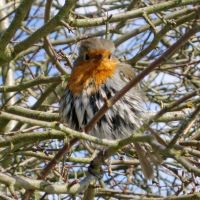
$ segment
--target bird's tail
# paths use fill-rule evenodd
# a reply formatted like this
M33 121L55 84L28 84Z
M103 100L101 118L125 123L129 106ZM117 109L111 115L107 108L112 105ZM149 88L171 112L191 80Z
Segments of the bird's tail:
M150 157L149 156L145 150L140 144L136 143L134 143L136 151L137 154L139 159L142 170L143 173L146 179L152 179L153 177L153 164Z

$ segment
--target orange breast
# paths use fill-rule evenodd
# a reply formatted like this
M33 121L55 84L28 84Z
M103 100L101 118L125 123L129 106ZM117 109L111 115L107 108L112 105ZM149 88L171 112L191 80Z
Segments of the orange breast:
M104 58L100 60L93 60L85 61L81 62L78 66L76 66L71 75L71 76L68 81L67 87L71 90L73 94L80 94L85 88L90 87L90 93L94 93L99 87L100 86L106 82L107 78L111 78L114 73L116 68L117 61L113 59L113 60L106 58Z

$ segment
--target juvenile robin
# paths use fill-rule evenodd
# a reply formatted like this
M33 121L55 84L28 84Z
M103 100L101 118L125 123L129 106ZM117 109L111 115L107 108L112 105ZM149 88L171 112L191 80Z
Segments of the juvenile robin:
M93 117L103 105L106 99L110 99L118 91L123 87L135 76L130 65L121 62L113 56L113 52L115 49L114 43L109 40L94 38L83 40L80 46L79 55L74 65L73 69L63 96L60 102L60 112L61 120L71 128L80 131ZM108 110L102 118L101 118L90 132L90 134L99 138L104 138L113 140L127 137L131 135L136 128L141 126L146 112L144 108L144 97L138 86L130 90ZM140 161L141 167L145 177L148 179L152 177L153 173L153 169L143 149L139 144L135 144L135 148Z

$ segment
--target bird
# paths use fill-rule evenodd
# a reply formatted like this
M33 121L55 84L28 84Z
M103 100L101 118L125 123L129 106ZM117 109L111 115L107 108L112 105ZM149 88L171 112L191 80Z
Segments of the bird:
M59 113L62 122L67 124L70 128L81 131L100 109L104 104L106 99L110 99L132 79L136 76L132 68L129 64L121 62L114 56L115 47L114 43L110 40L95 37L83 40L80 44L78 56L74 63L74 67L73 68L63 95L60 101ZM88 133L100 139L108 139L113 140L125 138L129 136L138 128L143 124L145 115L147 114L147 110L145 108L145 96L138 85L131 89L110 108L99 121L95 124L93 129ZM146 179L151 179L153 176L153 167L151 165L144 148L138 143L134 144L141 166L144 175Z

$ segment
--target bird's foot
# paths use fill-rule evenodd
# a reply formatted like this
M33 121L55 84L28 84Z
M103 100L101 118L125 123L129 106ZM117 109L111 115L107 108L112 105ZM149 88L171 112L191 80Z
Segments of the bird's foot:
M88 172L99 180L101 180L103 177L103 171L101 167L97 166L96 166L91 163L89 167L88 168Z

